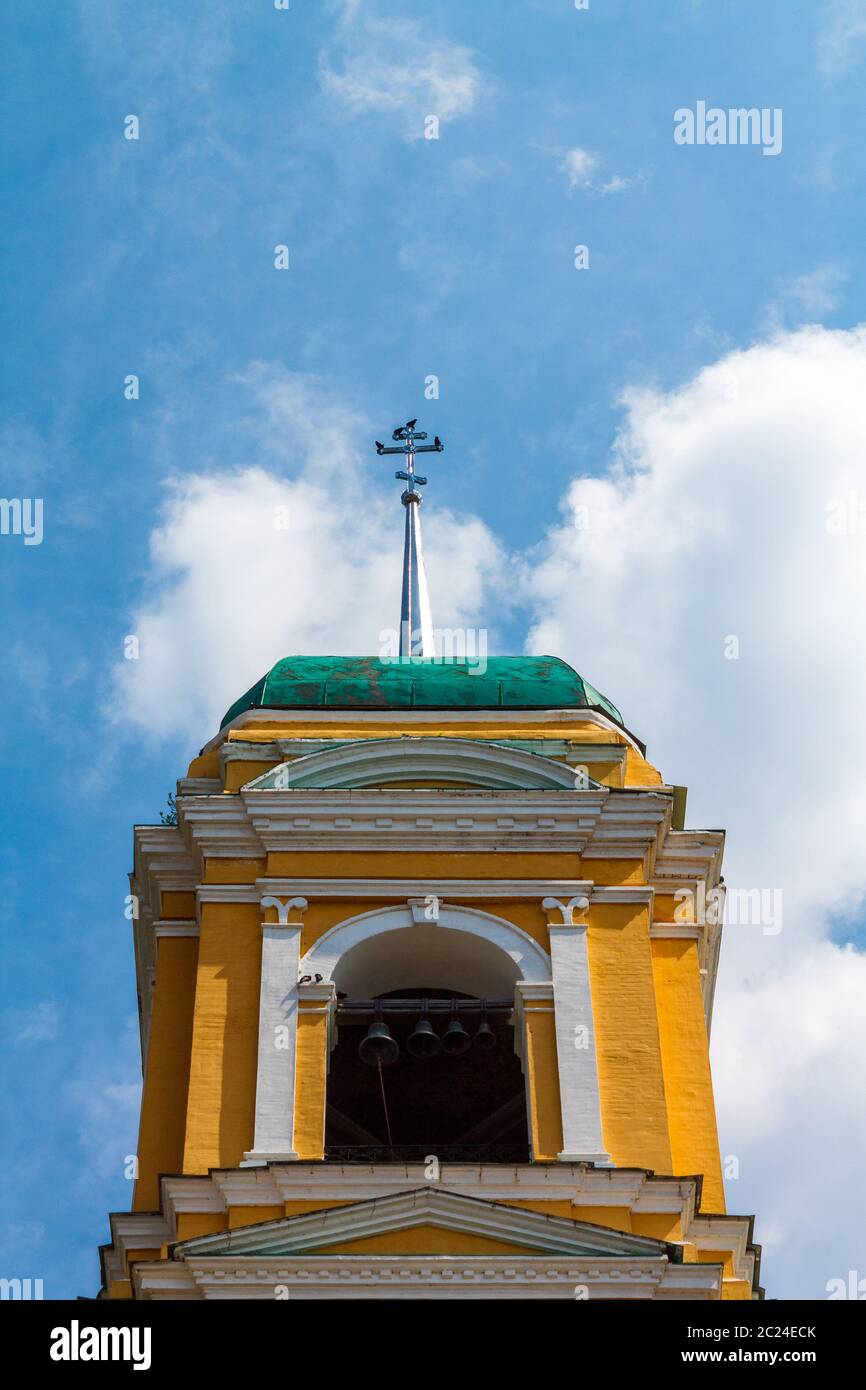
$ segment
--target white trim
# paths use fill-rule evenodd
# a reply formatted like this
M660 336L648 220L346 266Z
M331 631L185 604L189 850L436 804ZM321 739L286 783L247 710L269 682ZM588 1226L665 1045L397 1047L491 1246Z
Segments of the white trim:
M654 890L652 886L597 886L593 885L590 892L591 902L601 905L612 904L628 904L651 907L654 899Z
M282 763L248 782L243 790L253 793L277 791L361 789L396 780L411 785L411 778L443 778L496 791L535 790L575 790L575 775L568 765L535 753L467 738L431 737L407 734L401 737L354 740L329 749L315 751ZM586 790L597 790L596 784Z
M196 897L197 905L210 903L259 904L263 892L267 894L267 889L260 890L257 884L201 884L196 890ZM276 888L274 893L279 893L280 889Z
M699 924L657 923L653 922L650 927L650 938L667 939L691 939L700 941L703 936L703 927Z
M160 919L153 924L153 930L156 938L167 937L197 937L199 933L199 925L195 919Z
M342 1198L357 1201L421 1186L425 1181L424 1163L373 1163L361 1165L341 1165L304 1162L273 1166L256 1174L242 1169L215 1169L206 1177L167 1175L161 1179L162 1204L171 1223L176 1214L194 1212L223 1212L232 1206L277 1206L296 1201L311 1201L326 1205ZM696 1179L659 1176L642 1169L595 1168L585 1165L481 1164L440 1164L440 1185L447 1189L494 1200L571 1201L574 1206L627 1208L642 1213L683 1215L683 1229L687 1231L694 1212Z
M592 882L580 879L559 880L549 879L404 878L274 878L257 879L255 888L262 893L302 893L309 898L392 898L404 900L434 895L439 897L500 899L507 898L538 900L541 918L541 899L545 896L571 896L592 891ZM226 897L211 899L215 901L239 901L243 899ZM201 890L203 895L211 890L205 887ZM212 900L203 896L202 901Z
M603 1137L596 1046L587 944L587 926L585 922L549 926L556 1025L556 1042L563 1139L563 1150L558 1156L560 1161L586 1161L603 1164L611 1162Z
M365 1300L388 1299L575 1299L577 1287L586 1289L589 1300L718 1300L721 1292L721 1266L700 1263L672 1264L664 1257L624 1260L524 1254L431 1256L366 1254L360 1255L261 1258L245 1261L192 1257L188 1260L133 1264L132 1276L136 1297L149 1300L172 1299L224 1300L253 1299L274 1302L276 1287L286 1290L292 1303L308 1298Z
M459 907L440 903L437 930L449 930L465 932L484 939L505 953L511 960L523 981L550 981L550 958L541 946L529 935L506 920L475 908ZM343 956L355 946L382 933L414 927L412 911L405 902L401 905L369 911L349 918L331 928L318 939L302 959L299 973L320 973L326 982L332 980L334 971ZM435 891L428 886L427 891L435 895ZM405 899L413 895L401 894Z
M245 1165L260 1164L277 1155L285 1159L297 1158L293 1144L295 1077L297 1041L298 991L301 923L263 923L254 1137L253 1150L243 1156Z

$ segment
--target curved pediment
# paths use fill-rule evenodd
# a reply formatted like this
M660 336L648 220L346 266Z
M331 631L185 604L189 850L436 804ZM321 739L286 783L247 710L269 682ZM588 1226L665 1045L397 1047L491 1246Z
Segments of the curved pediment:
M403 785L407 786L432 785L480 787L492 790L576 790L575 770L569 765L538 754L490 742L442 737L405 736L362 740L311 753L281 764L247 784L246 790L335 789ZM585 785L594 788L600 784L586 778Z

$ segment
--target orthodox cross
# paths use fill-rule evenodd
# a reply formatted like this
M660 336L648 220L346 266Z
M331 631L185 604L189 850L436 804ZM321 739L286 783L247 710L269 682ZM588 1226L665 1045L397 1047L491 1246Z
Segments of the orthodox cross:
M378 455L405 455L406 468L395 473L396 478L407 483L401 499L405 509L405 533L399 640L399 655L401 659L414 657L435 658L434 634L422 552L420 514L421 495L417 488L427 484L427 478L415 474L415 457L417 453L442 452L444 446L437 434L432 445L421 443L429 437L425 432L416 430L417 420L413 419L393 431L394 446L387 446L375 440Z
M415 474L415 454L430 452L443 452L444 446L437 434L434 439L434 443L430 445L415 442L427 440L428 436L426 432L416 430L417 419L413 419L393 431L392 439L399 442L392 446L385 446L379 440L375 441L378 455L405 455L407 462L405 471L399 469L395 474L395 478L407 482L407 494L421 497L415 492L416 486L426 485L428 478Z

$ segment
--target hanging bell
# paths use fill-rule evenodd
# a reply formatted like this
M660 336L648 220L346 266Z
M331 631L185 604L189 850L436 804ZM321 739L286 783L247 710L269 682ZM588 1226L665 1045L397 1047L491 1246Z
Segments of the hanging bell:
M358 1055L364 1063L372 1067L382 1067L390 1065L396 1061L399 1055L399 1045L390 1033L387 1024L378 1016L371 1024L365 1037L359 1045Z
M433 1057L439 1052L441 1044L438 1036L435 1032L425 1012L419 1019L407 1042L407 1049L412 1056L419 1059L427 1059Z
M496 1047L497 1043L496 1035L487 1019L485 1008L482 1012L482 1020L478 1028L475 1033L473 1041L475 1046L481 1050L490 1050Z
M452 1017L444 1034L441 1041L442 1048L448 1055L455 1056L463 1054L471 1047L472 1039L457 1018L456 1001L452 1008Z

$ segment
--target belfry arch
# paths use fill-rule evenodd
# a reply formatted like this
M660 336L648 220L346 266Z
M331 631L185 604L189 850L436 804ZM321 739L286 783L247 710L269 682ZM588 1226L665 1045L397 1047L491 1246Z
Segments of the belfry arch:
M519 1043L515 1048L515 1009L520 985L550 986L550 957L520 928L484 911L441 904L432 898L359 915L326 932L301 962L301 973L336 989L336 1024L327 1085L326 1156L348 1162L388 1156L407 1159L432 1153L469 1160L528 1157L527 1105ZM371 1063L364 1043L374 1025L388 1034L388 1064ZM415 1031L423 1021L433 1053L422 1058L414 1054Z
M361 913L329 929L301 959L301 974L320 975L324 981L332 981L341 989L362 969L361 962L382 959L383 965L390 959L395 973L414 958L427 961L432 969L448 971L465 967L479 983L487 970L500 986L511 980L511 993L517 981L546 984L551 978L550 958L540 945L518 927L486 911L440 903L431 895L430 900L419 899L415 903ZM394 933L410 932L410 936L397 938ZM443 982L442 988L458 988ZM406 981L396 980L391 989Z

